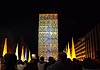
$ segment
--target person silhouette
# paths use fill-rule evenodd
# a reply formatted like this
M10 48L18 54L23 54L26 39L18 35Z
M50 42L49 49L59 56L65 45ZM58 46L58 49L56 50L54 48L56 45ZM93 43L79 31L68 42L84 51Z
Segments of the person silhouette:
M66 53L62 52L61 51L58 55L58 59L57 62L56 62L53 64L47 67L47 70L73 70L73 66L71 64L67 63L67 57Z
M15 54L8 54L8 53L4 55L3 61L3 65L1 69L2 70L17 70L17 58Z

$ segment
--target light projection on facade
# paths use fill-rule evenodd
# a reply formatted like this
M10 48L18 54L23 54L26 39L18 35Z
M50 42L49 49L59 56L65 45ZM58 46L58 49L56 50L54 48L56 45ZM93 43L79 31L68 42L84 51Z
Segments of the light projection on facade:
M46 58L44 59L48 59L48 57L53 56L51 57L57 58L58 54L58 14L39 14L39 27L38 42L38 54L40 58L42 56Z

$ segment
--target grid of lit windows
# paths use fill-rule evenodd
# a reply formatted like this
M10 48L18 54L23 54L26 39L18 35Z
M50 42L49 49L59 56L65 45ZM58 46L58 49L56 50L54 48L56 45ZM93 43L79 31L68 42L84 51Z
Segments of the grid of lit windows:
M58 14L39 14L39 27L38 42L38 55L40 56L44 56L46 60L47 59L49 58L47 57L53 56L51 57L57 58L58 54Z

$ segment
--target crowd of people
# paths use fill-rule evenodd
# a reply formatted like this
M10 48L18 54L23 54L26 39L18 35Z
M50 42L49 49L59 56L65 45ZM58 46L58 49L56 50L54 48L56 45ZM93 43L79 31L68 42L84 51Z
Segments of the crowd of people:
M29 62L26 61L22 62L21 60L17 60L17 58L15 54L7 54L3 57L0 58L0 70L100 70L100 59L96 60L92 60L91 58L86 58L82 61L80 61L74 58L72 62L71 59L67 58L67 57L66 53L62 52L61 51L58 55L58 60L56 60L52 57L49 57L48 62L46 62L44 61L44 57L40 57L40 59L34 58L36 59L31 59L31 61Z

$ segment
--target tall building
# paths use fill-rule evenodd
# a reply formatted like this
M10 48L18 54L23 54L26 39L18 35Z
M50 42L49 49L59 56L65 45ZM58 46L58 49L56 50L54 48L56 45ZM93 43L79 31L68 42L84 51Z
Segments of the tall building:
M58 54L58 14L39 14L39 26L38 41L38 55L39 57L42 56L46 58L44 59L48 59L48 57L53 56L51 57L57 58Z
M99 23L91 30L83 37L75 44L75 48L76 54L77 59L82 60L85 58L88 58L89 57L93 59L96 59L98 53L100 53L100 23Z

